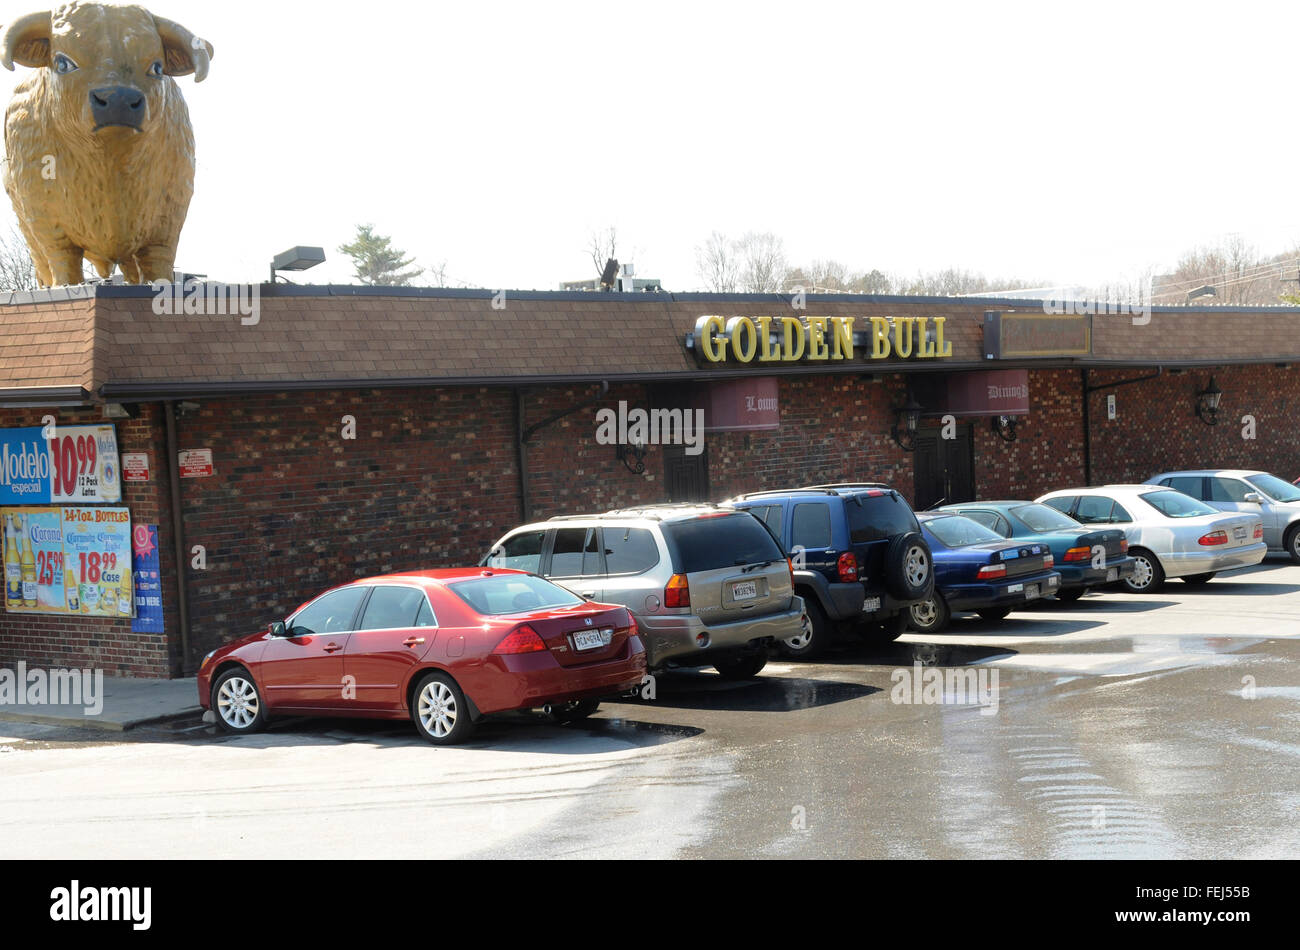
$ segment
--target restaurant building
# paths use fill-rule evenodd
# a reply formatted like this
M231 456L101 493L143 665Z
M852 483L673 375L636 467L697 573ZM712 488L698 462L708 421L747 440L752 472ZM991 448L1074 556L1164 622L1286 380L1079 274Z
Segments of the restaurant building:
M1015 299L483 291L263 285L229 308L213 293L187 307L146 287L99 286L15 294L0 309L0 517L5 530L7 587L0 627L0 665L93 666L115 675L170 677L191 674L212 647L262 627L329 585L394 570L476 563L496 538L520 521L655 501L718 500L743 491L850 480L888 482L920 508L948 499L1029 498L1058 487L1144 480L1162 469L1214 466L1260 468L1290 479L1300 475L1300 309L1171 307L1118 315ZM703 438L686 423L702 418Z

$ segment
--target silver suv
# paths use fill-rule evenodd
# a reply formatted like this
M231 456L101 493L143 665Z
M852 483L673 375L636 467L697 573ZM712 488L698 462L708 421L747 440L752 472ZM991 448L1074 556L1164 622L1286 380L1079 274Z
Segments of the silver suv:
M800 633L805 602L794 593L790 565L770 530L751 513L709 505L655 505L584 516L564 516L515 528L499 540L480 564L535 572L589 600L626 606L634 615L648 653L650 669L714 666L723 677L739 679L756 675L766 663L770 645Z
M1263 522L1263 538L1270 550L1287 552L1295 563L1300 563L1300 488L1266 472L1251 470L1205 469L1163 473L1152 477L1147 482L1171 488L1189 495L1218 510L1259 515Z

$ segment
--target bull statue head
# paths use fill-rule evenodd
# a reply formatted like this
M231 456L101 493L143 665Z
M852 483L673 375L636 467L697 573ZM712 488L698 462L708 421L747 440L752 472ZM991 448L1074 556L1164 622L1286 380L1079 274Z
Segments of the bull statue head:
M171 279L175 252L193 188L194 150L188 112L174 77L206 78L215 49L176 22L157 16L140 6L73 2L13 20L0 32L0 64L13 71L15 63L38 70L18 87L6 115L5 142L9 160L4 179L43 284L80 283L83 255L105 277L117 263L130 283Z

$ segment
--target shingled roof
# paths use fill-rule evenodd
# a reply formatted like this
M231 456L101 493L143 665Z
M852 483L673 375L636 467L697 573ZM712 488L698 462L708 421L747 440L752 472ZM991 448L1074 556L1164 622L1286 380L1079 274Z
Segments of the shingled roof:
M989 310L1042 310L1033 301L852 295L808 296L805 309L795 311L787 296L642 293L506 292L381 288L262 285L256 322L237 313L194 315L158 313L156 294L148 287L103 286L45 291L0 300L0 388L11 401L24 391L86 391L115 402L219 392L426 384L510 385L599 379L628 380L785 373L936 371L990 366L983 354L983 314ZM946 317L945 338L954 344L951 358L940 360L701 366L683 343L701 315L855 316L861 329L872 316ZM1124 316L1093 317L1093 356L1080 360L1057 359L1056 365L1183 365L1300 360L1300 308L1156 308L1142 325Z

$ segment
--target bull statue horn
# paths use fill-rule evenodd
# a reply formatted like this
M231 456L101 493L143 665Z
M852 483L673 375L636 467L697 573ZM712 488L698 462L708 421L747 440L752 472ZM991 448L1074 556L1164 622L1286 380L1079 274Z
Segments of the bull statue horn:
M179 23L153 14L154 21L164 46L164 72L170 76L184 76L193 73L195 82L201 82L207 77L211 60L216 53L213 46L195 35Z
M24 66L39 67L48 65L51 31L51 12L47 10L24 15L6 24L0 39L0 65L13 72L15 61Z

